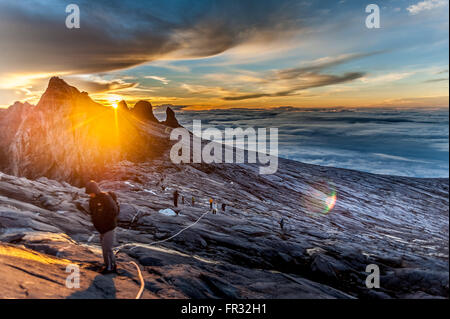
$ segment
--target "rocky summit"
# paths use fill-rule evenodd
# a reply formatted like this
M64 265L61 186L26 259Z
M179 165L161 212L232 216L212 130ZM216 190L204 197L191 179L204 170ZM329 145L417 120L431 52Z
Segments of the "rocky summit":
M168 120L160 122L135 114L124 104L115 111L94 102L89 96L57 78L53 78L37 106L17 103L0 114L0 298L136 298L141 282L136 266L141 270L144 284L143 298L448 298L449 284L448 244L449 198L449 179L425 179L378 175L349 170L311 165L280 158L277 174L259 176L257 164L174 164L169 160L170 129L179 125L172 110L167 110ZM120 205L119 226L116 233L119 275L102 275L97 272L103 263L98 233L94 230L88 214L88 199L82 187L88 179L96 179L103 190L116 192ZM77 265L81 270L80 289L66 286L67 265ZM367 289L367 265L377 265L380 270L380 288ZM213 215L209 210L210 197L219 203L219 212ZM176 189L180 195L178 208L173 206L172 195ZM146 103L147 116L151 110Z

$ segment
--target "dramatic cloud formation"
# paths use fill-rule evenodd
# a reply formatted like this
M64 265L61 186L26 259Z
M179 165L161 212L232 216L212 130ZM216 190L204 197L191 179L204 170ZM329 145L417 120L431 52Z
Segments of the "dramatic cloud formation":
M125 68L165 57L190 58L211 56L249 41L268 41L299 30L298 11L294 2L288 1L265 1L263 5L254 0L245 1L214 1L202 2L182 1L143 1L136 2L110 1L78 1L82 17L80 29L66 29L64 22L66 16L64 4L57 2L47 2L45 7L38 1L24 2L0 2L0 37L2 41L1 60L8 60L8 63L0 65L0 73L44 72L98 73Z
M365 74L363 73L354 72L352 73L347 73L342 76L328 75L324 75L312 73L307 73L305 79L298 78L297 84L292 88L285 91L281 91L273 93L260 93L245 95L229 97L224 97L224 100L239 100L252 99L262 97L286 96L294 94L299 91L311 88L343 83L360 78Z
M361 58L368 57L383 52L375 52L371 53L367 53L347 54L341 55L337 57L329 57L321 58L311 62L308 66L293 68L277 71L277 76L281 79L293 79L305 74L313 72L319 72L325 69L354 60Z
M342 75L321 74L320 72L326 69L354 60L374 55L379 52L374 53L354 54L347 54L336 57L327 57L312 61L309 65L295 68L277 70L265 75L256 81L262 84L264 83L271 87L275 82L285 86L285 89L270 93L258 93L246 94L235 96L228 96L223 98L224 100L233 101L259 98L264 97L286 96L298 94L303 90L348 82L360 78L366 75L362 72L348 72ZM255 82L255 77L250 77L249 82Z

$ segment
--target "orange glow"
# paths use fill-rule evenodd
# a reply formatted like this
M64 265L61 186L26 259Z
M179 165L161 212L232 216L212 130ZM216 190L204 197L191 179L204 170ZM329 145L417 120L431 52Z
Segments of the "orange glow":
M108 94L107 99L109 103L112 108L116 109L118 108L118 104L123 98L121 96L117 95L109 95Z
M74 263L69 260L65 259L61 259L46 255L30 250L21 248L17 248L12 246L0 246L0 256L14 257L23 259L36 261L41 263L48 264L66 265L72 263Z

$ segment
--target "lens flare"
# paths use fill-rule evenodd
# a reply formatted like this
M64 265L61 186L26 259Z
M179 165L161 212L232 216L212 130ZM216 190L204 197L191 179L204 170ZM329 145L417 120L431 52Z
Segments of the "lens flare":
M321 181L323 182L312 183L307 186L307 190L302 196L301 205L306 213L314 215L326 215L332 211L335 208L337 200L337 193L335 187L328 182Z
M325 202L326 206L323 212L325 214L329 213L335 206L337 198L336 192L333 190L331 194L326 198Z

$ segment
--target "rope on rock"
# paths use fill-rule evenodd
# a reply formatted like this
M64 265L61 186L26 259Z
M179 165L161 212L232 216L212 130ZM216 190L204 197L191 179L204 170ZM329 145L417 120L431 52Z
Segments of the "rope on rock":
M145 285L142 273L139 266L133 261L130 261L130 263L134 265L136 267L140 281L141 285L140 284L140 289L135 299L140 299L143 293Z
M162 243L174 238L179 235L186 230L192 227L200 221L205 215L209 213L209 211L207 211L201 215L195 222L182 229L175 234L165 239L149 243L150 244L144 244L148 246L150 245L154 245ZM129 249L132 250L137 247L139 247L139 244L123 244L125 245L118 246L116 251L115 254L117 254L122 248L132 245L135 246Z
M175 234L163 240L153 242L146 245L153 245L167 241L174 238L179 235L186 230L198 223L205 215L209 213L209 211L207 211L201 215L195 222L182 229ZM135 299L140 299L142 296L145 287L145 283L143 277L140 267L133 261L128 262L132 264L136 267L141 284L140 289ZM115 253L116 256L119 253L121 249L125 247L134 244L125 244L118 247ZM140 246L135 244L135 246L129 249L131 250Z

